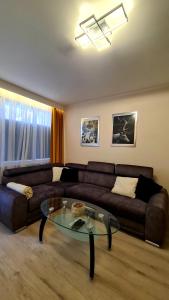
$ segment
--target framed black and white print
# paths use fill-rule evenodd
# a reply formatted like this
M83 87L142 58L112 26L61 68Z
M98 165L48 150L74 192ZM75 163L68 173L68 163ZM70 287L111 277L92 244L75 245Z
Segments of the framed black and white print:
M130 112L126 113L112 114L112 146L136 146L136 130L137 116L137 112Z
M81 121L81 146L99 146L99 117L92 117L88 118L82 118Z

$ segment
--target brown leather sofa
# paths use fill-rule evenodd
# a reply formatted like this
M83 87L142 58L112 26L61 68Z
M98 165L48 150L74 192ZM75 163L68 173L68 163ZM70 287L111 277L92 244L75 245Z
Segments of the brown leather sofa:
M40 208L40 203L46 198L51 197L64 196L84 200L100 206L106 209L115 215L118 219L120 223L121 229L125 231L157 245L161 245L164 239L168 215L168 195L166 190L164 189L159 193L152 196L148 203L138 199L132 199L128 197L111 193L111 190L115 182L116 176L120 176L137 177L141 175L151 178L153 177L153 169L149 167L145 167L130 165L96 162L90 161L87 165L70 163L65 166L78 169L78 182L52 182L52 166L54 165L49 164L37 166L8 169L4 171L2 181L0 188L0 221L10 228L13 232L34 222L39 219L41 215ZM6 187L6 184L11 181L32 186L34 194L32 198L28 200L22 195ZM63 166L56 163L55 166Z

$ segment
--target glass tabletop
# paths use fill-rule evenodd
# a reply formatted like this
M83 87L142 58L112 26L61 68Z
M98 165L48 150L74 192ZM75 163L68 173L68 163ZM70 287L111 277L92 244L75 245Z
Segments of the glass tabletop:
M41 210L44 216L46 216L49 220L53 222L61 228L66 230L75 234L85 235L89 235L91 233L96 236L104 235L108 235L108 228L110 228L112 234L118 231L120 227L118 220L109 212L102 208L97 206L90 203L75 199L59 197L51 198L44 200L41 204ZM72 225L78 220L81 219L81 223L79 228L75 228L77 227Z

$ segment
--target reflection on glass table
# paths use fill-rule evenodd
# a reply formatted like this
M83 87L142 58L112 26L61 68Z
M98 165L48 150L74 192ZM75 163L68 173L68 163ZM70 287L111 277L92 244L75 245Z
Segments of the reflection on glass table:
M112 234L116 233L119 230L120 226L118 221L111 213L100 207L87 202L82 201L75 199L59 197L47 199L41 203L42 218L39 231L39 239L42 243L43 237L43 232L45 224L47 219L51 221L65 234L67 234L73 238L82 241L89 241L90 249L90 278L94 278L95 255L94 240L100 236L106 236L108 241L108 248L110 251L112 244ZM76 210L73 208L77 208Z

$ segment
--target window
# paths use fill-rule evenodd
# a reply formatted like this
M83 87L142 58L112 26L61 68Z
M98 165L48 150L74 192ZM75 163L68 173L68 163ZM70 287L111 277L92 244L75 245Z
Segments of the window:
M1 146L0 153L0 162L12 161L44 159L50 157L50 139L51 117L51 110L48 106L44 105L41 107L33 106L31 101L27 103L13 100L0 96L0 142Z

